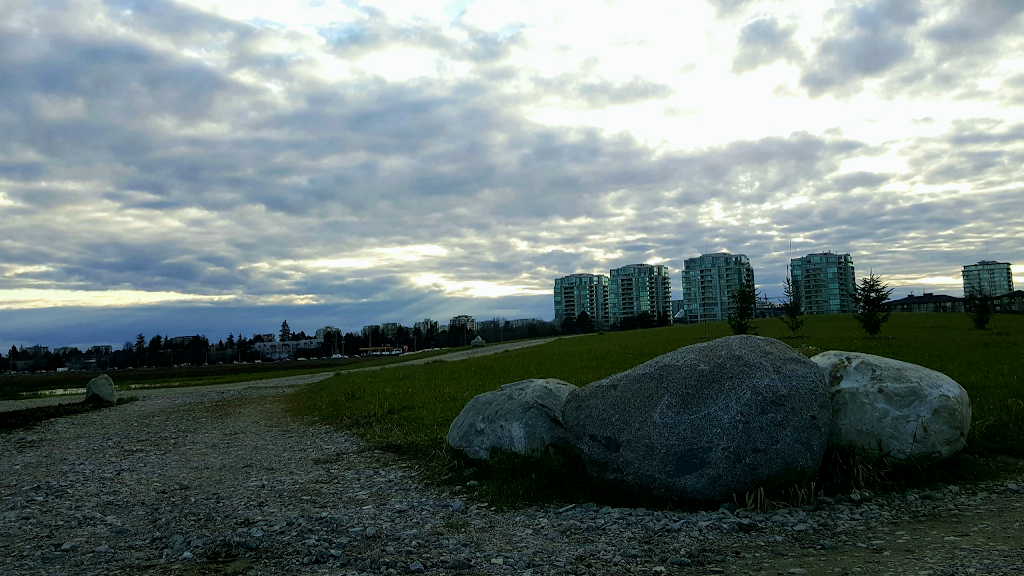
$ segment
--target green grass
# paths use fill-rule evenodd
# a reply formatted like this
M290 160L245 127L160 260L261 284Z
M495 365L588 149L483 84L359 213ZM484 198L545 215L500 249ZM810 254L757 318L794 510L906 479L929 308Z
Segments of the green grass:
M578 483L578 464L555 458L532 467L512 457L487 465L464 461L444 443L449 425L473 396L525 378L556 378L581 386L627 369L674 349L731 334L725 322L565 338L551 343L457 362L442 362L370 372L339 375L322 382L302 388L288 398L293 413L348 429L374 444L416 460L436 480L459 482L472 477L484 482L483 497L507 503L565 498L575 490L588 497L596 487L573 485L572 490L558 487ZM867 337L850 315L810 317L802 337L793 338L779 319L762 319L754 322L761 335L777 338L812 355L819 350L843 350L870 353L919 364L947 374L966 388L972 400L974 417L967 450L976 453L989 452L1024 455L1024 325L1024 316L999 315L995 321L996 331L977 331L964 314L897 314L884 325L880 337Z
M138 397L120 397L114 403L92 402L78 402L36 407L18 410L0 412L0 433L8 433L32 427L42 422L50 419L85 413L117 406L137 401Z

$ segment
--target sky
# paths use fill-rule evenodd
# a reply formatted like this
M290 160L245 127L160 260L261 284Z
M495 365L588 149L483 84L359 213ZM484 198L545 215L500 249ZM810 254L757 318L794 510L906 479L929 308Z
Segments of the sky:
M893 297L924 292L962 294L961 267L985 259L1012 263L1016 286L1024 279L1024 0L760 1L358 0L5 0L0 3L0 346L120 344L140 333L174 335L276 332L286 318L294 331L435 318L553 317L552 281L561 276L643 262L669 266L677 293L684 259L719 250L749 255L761 293L779 297L789 258L822 251L852 254L859 277L872 270L894 288Z

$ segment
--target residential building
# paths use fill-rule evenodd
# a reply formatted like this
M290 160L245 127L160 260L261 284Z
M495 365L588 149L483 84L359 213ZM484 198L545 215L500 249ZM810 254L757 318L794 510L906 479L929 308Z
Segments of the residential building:
M610 322L617 325L625 319L645 313L655 317L662 314L669 315L671 311L671 282L668 267L660 265L634 264L610 270L608 298Z
M90 348L89 351L99 356L110 356L112 353L112 345L95 345Z
M432 320L426 317L423 321L414 323L414 329L419 328L424 335L432 329L435 333L440 331L439 330L438 322Z
M475 332L478 331L478 324L474 317L469 315L459 315L451 319L449 323L449 331L461 330L464 326L466 330Z
M1017 290L994 298L995 310L1001 313L1024 313L1024 291Z
M400 323L384 323L380 325L381 332L384 336L389 338L394 337L402 326Z
M574 318L584 312L590 317L596 328L604 328L609 322L609 278L605 275L580 273L566 276L555 280L554 287L554 303L555 323L560 326L565 319L569 317Z
M298 351L302 349L316 349L320 347L323 342L313 339L284 342L261 342L252 344L252 349L258 352L263 360L274 360L293 359Z
M966 297L974 292L991 297L1000 296L1014 291L1012 277L1011 264L984 260L976 264L963 266L962 272L964 293Z
M952 313L963 313L965 309L964 299L942 294L938 295L927 293L917 296L911 295L901 299L888 301L883 304L886 309L893 312L912 312L921 313L925 312Z
M514 319L509 322L512 328L516 328L525 326L533 324L538 324L544 321L538 318L525 318L523 319Z
M364 337L370 337L372 333L375 328L379 329L381 327L378 325L366 325L362 327L361 334Z
M28 354L34 357L41 356L49 352L49 346L42 346L37 344L37 345L27 347L23 346L19 347L19 352L23 354Z
M790 266L790 279L792 283L795 297L800 299L804 314L811 315L849 313L855 312L852 297L856 288L854 267L851 254L836 254L829 252L809 254L803 257L792 259Z
M329 334L333 334L340 338L341 330L335 327L329 325L324 327L317 330L315 334L315 339L322 342L325 340L325 336Z
M686 323L726 320L733 307L730 293L740 288L746 283L754 283L754 273L748 257L742 254L731 254L722 252L706 254L685 260L682 273L683 299L683 310Z

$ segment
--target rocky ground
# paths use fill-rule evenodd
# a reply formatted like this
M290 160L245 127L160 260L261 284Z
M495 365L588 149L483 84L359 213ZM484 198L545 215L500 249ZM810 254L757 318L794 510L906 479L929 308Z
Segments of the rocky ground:
M978 486L951 487L878 496L855 493L823 499L815 506L760 514L743 511L687 512L616 508L592 504L532 507L517 511L494 511L471 497L471 486L450 488L422 485L414 468L338 430L293 420L284 413L282 395L313 378L299 377L213 387L142 391L138 402L103 411L49 421L31 430L0 436L0 574L8 576L35 574L497 574L818 574L941 575L1024 574L1024 464L1014 459L1002 463L1017 472L1012 478Z

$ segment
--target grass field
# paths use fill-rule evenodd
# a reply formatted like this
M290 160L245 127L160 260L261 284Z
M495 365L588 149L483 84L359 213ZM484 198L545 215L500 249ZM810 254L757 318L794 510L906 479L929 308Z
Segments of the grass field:
M76 372L52 374L6 375L0 378L0 400L12 400L23 399L34 393L50 390L84 388L89 381L101 373L109 374L119 389L127 389L135 387L166 387L214 385L308 374L379 366L445 354L462 349L456 348L404 356L374 357L302 362L275 362L235 364L199 367L106 371L95 373Z
M376 445L405 455L419 462L437 478L466 468L444 441L450 423L473 396L521 379L546 377L557 378L581 386L622 371L676 348L731 334L725 322L603 334L561 339L549 344L451 363L445 362L338 376L300 390L290 397L290 408L297 414L349 429ZM754 322L761 335L778 338L794 347L865 352L919 364L947 374L965 387L971 397L974 417L967 450L1024 455L1024 316L1000 315L995 318L995 331L977 331L964 314L897 314L884 325L880 337L867 337L850 315L810 317L802 337L793 338L779 319L762 319ZM546 498L543 485L521 487L525 498Z

